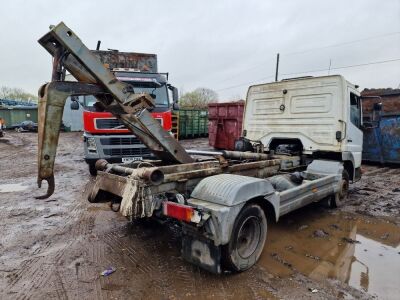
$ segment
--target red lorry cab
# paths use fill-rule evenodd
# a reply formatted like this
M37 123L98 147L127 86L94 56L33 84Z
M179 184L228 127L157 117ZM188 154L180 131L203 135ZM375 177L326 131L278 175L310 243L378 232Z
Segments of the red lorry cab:
M96 111L95 103L98 100L92 95L83 96L82 104L84 108L83 116L84 134L84 146L85 160L89 166L89 170L92 175L96 175L95 162L99 159L105 159L110 162L114 163L129 162L137 160L152 158L152 153L132 132L127 129L125 125L110 113L106 112ZM177 101L178 96L177 89L168 83L168 73L158 73L157 66L157 56L153 54L111 51L92 51L103 64L107 66L117 79L125 83L130 84L134 93L145 93L152 97L154 101L154 107L151 111L152 116L160 122L165 130L170 131L172 126L172 120L171 109ZM170 93L173 95L171 100Z
M96 112L84 110L83 115L83 119L84 131L88 133L97 134L127 134L131 133L128 129L117 120L111 113L107 112ZM164 112L158 112L152 113L152 116L161 123L164 129L170 131L172 126L171 111L172 110L168 110Z

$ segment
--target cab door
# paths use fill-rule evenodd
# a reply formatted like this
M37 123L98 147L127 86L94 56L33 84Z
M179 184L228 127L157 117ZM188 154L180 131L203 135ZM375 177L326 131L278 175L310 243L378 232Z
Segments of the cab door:
M353 156L354 160L355 168L359 167L361 163L361 159L363 138L363 133L361 129L362 125L362 106L361 99L359 95L359 92L352 88L348 87L347 92L347 104L348 110L347 119L347 127L345 141L345 151L351 152Z

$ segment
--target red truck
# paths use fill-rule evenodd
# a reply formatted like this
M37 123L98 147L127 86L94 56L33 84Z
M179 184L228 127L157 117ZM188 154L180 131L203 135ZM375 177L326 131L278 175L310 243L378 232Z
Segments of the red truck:
M95 168L96 161L100 159L105 159L109 162L114 163L128 162L145 158L149 158L152 156L151 151L116 118L110 113L103 110L97 103L97 99L93 96L84 96L80 103L84 108L83 116L84 134L84 146L85 160L89 167L90 174L95 176L97 172ZM112 51L97 51L92 51L101 61L106 67L114 73L117 79L130 84L135 93L146 93L150 94L156 104L154 109L151 112L152 116L159 121L166 130L171 131L172 122L171 119L171 109L177 109L178 89L168 83L168 73L158 73L157 66L157 55L152 54ZM71 109L78 109L79 105L78 101L73 101L71 105Z

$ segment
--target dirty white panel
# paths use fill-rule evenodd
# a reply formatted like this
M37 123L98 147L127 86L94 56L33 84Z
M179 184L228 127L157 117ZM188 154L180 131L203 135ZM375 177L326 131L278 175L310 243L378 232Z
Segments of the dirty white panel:
M267 83L250 87L246 101L245 116L243 128L246 132L246 137L252 140L261 140L267 147L272 139L277 138L300 139L306 151L340 151L341 143L336 140L336 132L344 130L343 123L338 120L345 120L344 111L346 100L344 93L346 82L342 76L329 76L299 79Z
M284 98L282 97L277 97L275 98L263 98L255 99L254 101L253 110L253 114L256 115L263 115L276 114L280 114L284 112L280 110L280 106L284 103Z
M326 113L331 110L332 98L332 94L327 94L305 95L296 95L291 98L291 113L297 114L300 113Z

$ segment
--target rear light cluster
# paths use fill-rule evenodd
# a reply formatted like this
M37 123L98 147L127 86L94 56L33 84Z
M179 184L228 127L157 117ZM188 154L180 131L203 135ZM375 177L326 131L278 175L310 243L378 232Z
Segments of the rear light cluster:
M189 222L199 223L201 221L201 217L199 214L199 212L192 207L190 206L176 203L174 202L167 201L163 202L163 214L166 216L177 219L182 221Z

